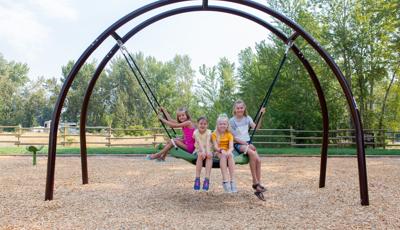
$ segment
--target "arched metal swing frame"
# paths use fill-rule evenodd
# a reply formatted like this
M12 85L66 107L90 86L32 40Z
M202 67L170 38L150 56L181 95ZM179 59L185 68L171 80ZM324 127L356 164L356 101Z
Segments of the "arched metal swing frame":
M342 89L349 107L350 113L355 131L355 139L356 143L359 180L360 196L362 205L369 205L367 175L365 156L363 129L358 108L351 91L342 72L329 54L320 46L318 42L299 25L284 15L268 7L258 3L250 1L220 0L217 2L227 2L255 9L276 19L292 29L294 33L288 37L282 32L267 22L249 13L226 6L210 5L208 0L199 1L189 0L160 0L142 7L121 18L102 33L95 40L82 54L74 65L64 83L55 105L52 117L52 121L50 129L47 172L45 196L45 200L52 200L54 191L54 182L56 155L58 127L62 108L69 90L76 76L83 65L94 51L108 38L112 37L121 42L125 43L141 30L154 23L168 17L189 12L208 11L225 13L238 16L254 22L269 30L286 44L293 41L300 36L319 54L333 72ZM291 49L306 69L312 81L318 97L322 114L323 136L321 150L321 158L319 188L325 187L327 157L327 153L329 137L329 127L328 112L323 91L315 72L310 64L297 46L294 43ZM85 94L81 110L80 123L80 135L82 174L83 185L88 183L87 157L86 136L85 131L86 127L87 113L89 101L96 82L106 65L120 48L118 42L116 43L98 65L95 72L90 81ZM116 30L132 20L144 14L168 5L172 5L183 2L193 3L191 6L176 6L176 8L164 11L139 24L122 37L117 34Z

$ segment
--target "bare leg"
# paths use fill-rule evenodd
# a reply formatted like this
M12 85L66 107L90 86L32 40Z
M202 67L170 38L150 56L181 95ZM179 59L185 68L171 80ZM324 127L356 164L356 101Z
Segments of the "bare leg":
M257 152L255 152L256 154L256 165L257 165L256 169L257 179L260 184L261 182L261 160Z
M227 161L227 159L225 155L219 154L220 162L220 167L222 175L223 181L224 182L229 181L227 180L228 178Z
M207 155L206 162L206 173L205 177L208 178L210 178L210 175L212 167L213 161L212 162L212 157L208 156Z
M153 159L158 159L162 157L164 153L169 151L173 146L172 142L170 141L172 140L169 140L162 150L160 152L153 154L150 155L150 158Z
M227 162L228 160L228 165L230 177L230 181L233 181L234 179L234 175L235 163L232 155L231 153L228 157Z
M165 159L169 151L170 150L174 147L171 141L168 142L171 144L171 145L168 150L166 150L166 146L163 150L159 158L161 159ZM185 150L187 150L187 148L186 143L185 145L181 139L174 139L174 141L176 145L177 146Z
M253 182L253 184L255 184L259 183L259 181L257 177L257 167L255 151L248 149L247 153L249 157L250 160L249 163L251 173ZM240 148L240 151L243 152L245 151L246 146L242 145Z
M200 176L203 164L203 157L200 155L197 156L196 167L196 178L200 178ZM207 174L207 169L206 172Z
M265 191L265 189L261 184L261 160L256 150L249 150L248 153L250 158L250 162L254 162L255 166L255 175L253 175L253 187L257 192L261 192Z

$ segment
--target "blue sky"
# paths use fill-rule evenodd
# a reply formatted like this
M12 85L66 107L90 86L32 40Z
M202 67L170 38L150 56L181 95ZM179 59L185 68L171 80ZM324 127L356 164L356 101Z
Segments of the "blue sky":
M66 64L70 60L76 60L94 39L109 26L120 18L141 6L153 2L148 0L129 0L99 1L89 0L85 1L71 0L0 0L0 51L6 59L27 63L30 68L29 77L34 78L39 76L50 77L61 77L61 66ZM170 60L176 54L186 54L191 57L193 69L197 70L200 65L205 64L209 66L216 64L221 57L227 57L232 61L237 62L237 55L239 51L247 47L254 47L255 43L268 38L268 31L252 22L231 15L207 12L197 12L172 17L163 20L146 28L129 41L126 45L131 52L141 51L158 59L164 61ZM115 42L109 39L91 58L99 60ZM140 21L133 21L118 31L122 35ZM144 19L155 13L153 12L140 19Z

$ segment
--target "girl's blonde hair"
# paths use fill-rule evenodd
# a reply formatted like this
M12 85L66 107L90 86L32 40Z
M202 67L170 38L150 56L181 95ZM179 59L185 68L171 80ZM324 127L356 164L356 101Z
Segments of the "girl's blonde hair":
M176 118L178 123L183 123L179 120L178 116L178 112L184 112L187 118L187 120L191 120L191 116L189 114L188 110L184 107L180 107L180 109L179 107L177 111Z
M236 109L236 105L241 104L243 104L245 109L244 112L244 116L245 116L249 115L247 113L247 107L243 100L239 99L235 101L233 107L232 113L235 117L236 114L235 109Z
M229 132L230 128L229 119L227 115L228 114L222 113L224 114L220 114L217 119L216 124L215 130L216 136L216 140L218 144L220 140L221 133L219 133L218 128L218 123L223 121L227 122L227 128L226 132Z

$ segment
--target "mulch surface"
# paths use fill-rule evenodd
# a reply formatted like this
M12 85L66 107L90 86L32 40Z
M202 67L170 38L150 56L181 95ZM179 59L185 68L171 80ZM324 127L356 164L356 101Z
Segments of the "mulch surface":
M81 185L80 159L76 157L58 157L56 164L54 201L44 201L47 158L42 156L35 167L31 165L31 157L21 157L1 156L0 161L0 229L176 229L348 229L400 229L400 158L367 158L370 206L360 206L358 174L356 158L329 158L326 187L322 189L318 188L319 174L319 158L309 157L278 157L262 158L262 179L268 190L265 194L266 202L258 200L251 189L251 178L248 165L236 167L236 178L239 192L235 194L223 194L220 169L213 169L211 179L210 190L206 192L196 192L192 189L195 170L195 166L180 160L169 158L164 164L135 157L90 157L88 162L89 166L89 185Z

